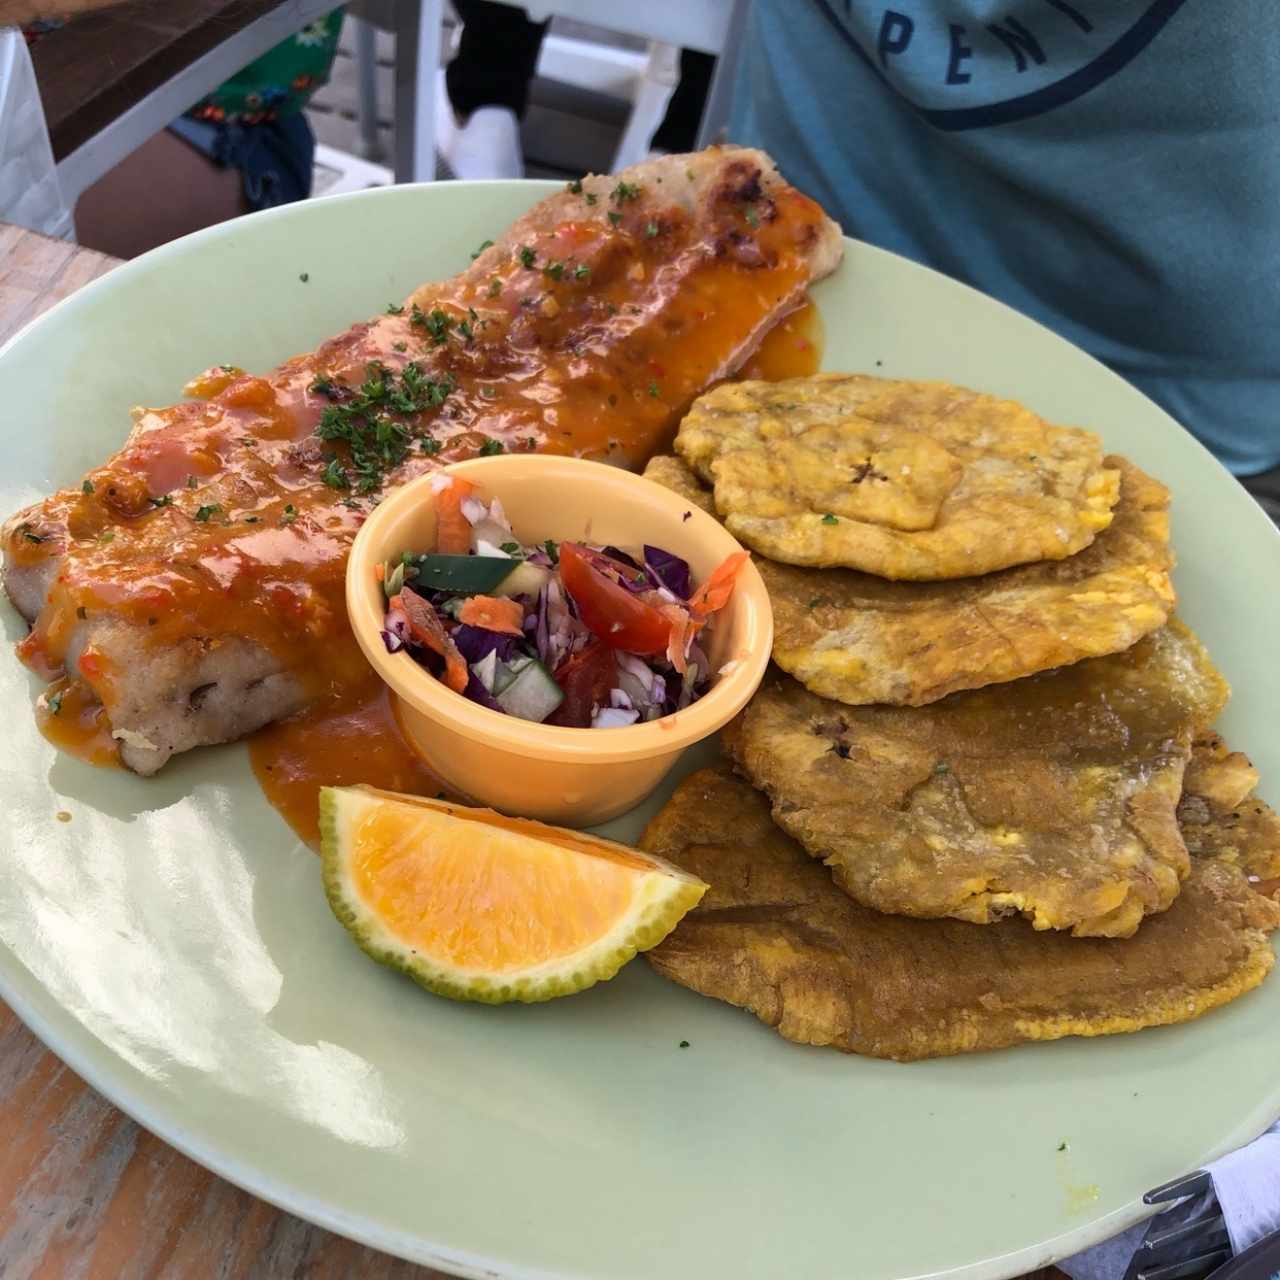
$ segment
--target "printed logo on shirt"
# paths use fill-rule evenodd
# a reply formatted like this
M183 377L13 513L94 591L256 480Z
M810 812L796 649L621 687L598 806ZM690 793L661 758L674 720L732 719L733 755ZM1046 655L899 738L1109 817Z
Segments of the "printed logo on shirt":
M894 91L911 103L928 122L943 130L963 130L1015 122L1069 103L1119 72L1148 46L1186 0L1013 0L997 5L987 0L957 0L945 7L920 0L900 0L896 7L869 5L863 0L815 0L836 29Z

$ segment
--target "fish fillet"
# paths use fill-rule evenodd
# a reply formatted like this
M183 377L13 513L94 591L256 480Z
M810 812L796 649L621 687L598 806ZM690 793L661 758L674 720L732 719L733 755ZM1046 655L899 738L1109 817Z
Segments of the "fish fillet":
M176 752L241 736L342 686L364 668L346 624L342 587L347 547L381 490L432 467L502 448L604 457L637 466L669 439L682 412L704 388L742 365L774 323L800 304L808 284L835 269L843 249L838 229L816 204L789 186L761 152L729 147L652 160L615 176L590 176L538 204L508 229L476 227L496 237L458 277L421 288L386 315L360 325L263 377L217 366L191 383L188 402L139 412L122 451L70 487L11 517L3 527L4 585L13 603L34 626L19 655L44 677L82 680L98 700L126 765L153 774ZM362 426L383 451L372 470L325 425L355 404L369 407Z

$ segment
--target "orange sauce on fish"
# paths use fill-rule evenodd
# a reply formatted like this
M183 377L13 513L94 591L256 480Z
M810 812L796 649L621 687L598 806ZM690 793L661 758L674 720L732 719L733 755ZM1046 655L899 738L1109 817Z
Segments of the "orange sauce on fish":
M105 710L92 691L83 681L63 677L55 681L40 696L36 705L37 726L45 738L61 749L89 763L104 767L119 767L117 748Z
M814 302L806 297L802 305L770 330L755 353L736 376L741 379L756 379L768 381L780 381L790 378L812 376L821 366L825 334L821 313Z
M366 784L390 791L431 796L444 794L444 786L410 745L401 730L385 685L367 668L367 679L342 696L319 703L298 717L266 727L250 739L250 758L263 793L304 842L318 849L317 800L321 786ZM823 333L821 315L809 299L767 334L758 350L738 376L776 380L813 374L821 365Z
M321 786L371 785L398 792L434 796L444 795L444 786L410 745L399 727L387 688L369 667L365 678L339 696L320 703L300 715L266 727L250 738L250 762L265 796L304 842L317 850L319 843L317 800Z
M454 279L419 289L406 302L262 376L218 365L192 381L181 404L137 411L129 441L106 465L7 522L0 534L11 563L20 570L56 560L58 573L19 656L47 679L69 677L58 712L41 711L44 732L59 746L91 760L115 759L107 721L150 651L251 641L300 684L311 710L261 732L251 745L254 768L268 796L305 839L315 842L315 790L325 782L367 782L391 789L433 793L439 785L407 747L347 625L344 598L345 553L381 491L440 465L500 449L607 458L637 466L667 445L691 401L724 374L724 365L809 279L809 251L826 223L820 207L790 187L763 193L753 169L730 168L694 218L681 198L595 178L546 202ZM776 379L812 371L821 357L816 311L803 305L774 327L744 373ZM366 439L396 445L369 475L341 431L355 402L364 404ZM134 627L103 630L99 643L78 644L74 671L67 661L81 625L101 617Z

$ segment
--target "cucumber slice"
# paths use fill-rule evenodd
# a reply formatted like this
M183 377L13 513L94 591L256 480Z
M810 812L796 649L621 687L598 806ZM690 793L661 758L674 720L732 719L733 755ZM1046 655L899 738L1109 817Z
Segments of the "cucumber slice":
M495 697L507 689L531 659L522 656L515 659L513 663L509 665L501 661L497 662L493 687L490 691Z
M494 690L499 659L498 661L496 650L492 650L476 663L471 664L471 670L478 680L491 694Z
M536 597L552 576L551 570L521 560L502 581L495 594L506 597L525 596Z
M546 667L535 659L529 659L519 670L509 685L500 693L495 694L496 699L508 714L527 720L541 722L559 706L565 696Z
M436 590L468 595L489 594L510 574L513 566L511 559L466 555L450 555L432 554L422 557L418 564L418 575L413 584L419 591Z

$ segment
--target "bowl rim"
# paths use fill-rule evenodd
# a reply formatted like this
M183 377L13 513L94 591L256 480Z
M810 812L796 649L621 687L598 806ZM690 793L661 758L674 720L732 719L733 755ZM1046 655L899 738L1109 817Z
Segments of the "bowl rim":
M722 673L703 697L683 710L645 723L599 731L551 726L507 716L473 702L452 691L404 652L389 654L381 637L382 614L376 606L373 547L382 529L425 498L436 475L458 474L483 487L506 471L534 466L547 471L547 485L591 483L603 491L636 488L650 506L664 506L682 517L682 530L691 538L715 544L721 559L743 548L719 522L678 493L640 475L612 465L568 456L515 454L471 459L428 472L393 490L369 515L353 543L346 570L346 602L350 624L366 657L392 693L419 712L456 733L507 752L549 760L613 762L670 754L714 733L741 711L761 683L772 652L773 620L767 589L753 561L744 566L729 607L741 613L745 653L730 671Z

